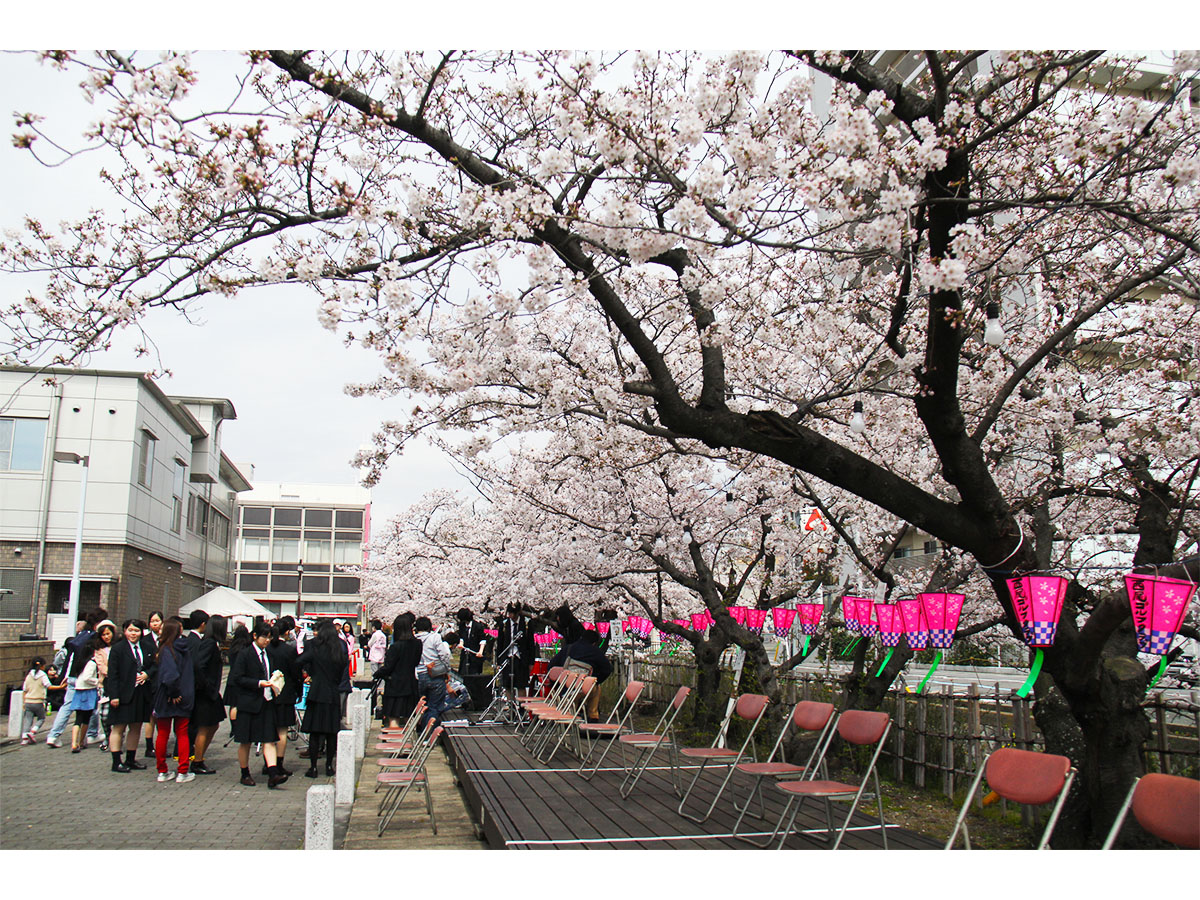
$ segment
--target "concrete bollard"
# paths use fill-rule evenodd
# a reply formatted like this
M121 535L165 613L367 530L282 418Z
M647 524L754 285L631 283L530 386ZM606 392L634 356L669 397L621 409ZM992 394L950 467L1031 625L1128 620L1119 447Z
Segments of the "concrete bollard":
M367 722L367 709L363 704L357 703L351 711L351 721L354 738L354 748L356 760L365 758Z
M349 730L340 730L337 737L337 757L335 778L336 794L336 804L352 804L355 792L355 758L354 733Z
M313 785L306 791L306 801L305 850L333 850L335 818L335 786L326 785Z
M8 732L7 736L10 738L17 738L21 737L21 727L24 716L23 699L23 690L14 690L10 696L10 702L8 724Z

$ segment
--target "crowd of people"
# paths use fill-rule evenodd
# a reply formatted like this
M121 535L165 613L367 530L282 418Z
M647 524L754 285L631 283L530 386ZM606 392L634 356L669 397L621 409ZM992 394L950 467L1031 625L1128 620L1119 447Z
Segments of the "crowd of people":
M390 637L378 618L358 637L348 621L321 619L310 633L291 616L234 625L225 617L195 610L186 619L154 612L147 621L130 617L118 627L101 608L85 616L50 664L35 656L23 684L22 744L33 744L50 711L57 707L45 744L58 749L69 723L71 751L77 753L95 742L111 754L111 772L125 774L149 768L137 758L140 736L145 740L145 757L153 759L159 782L185 783L216 772L205 760L222 721L230 720L231 740L237 744L241 785L256 785L249 761L254 746L260 744L268 788L276 788L295 773L285 765L289 730L296 728L308 736L306 777L318 777L320 754L325 753L325 775L335 774L336 735L345 725L346 700L352 689L353 660L363 654L376 688L382 688L381 717L391 726L401 725L425 697L422 726L468 704L482 710L492 699L483 664L490 657L495 669L494 685L511 694L526 689L536 654L532 623L523 607L513 603L496 623L494 642L469 608L458 610L453 628L440 633L428 617L406 612L394 617ZM552 615L552 623L563 637L563 649L551 665L568 658L589 664L601 682L611 670L595 631L585 630L565 605ZM597 691L587 706L589 718L596 716ZM451 665L456 649L459 657L457 671Z

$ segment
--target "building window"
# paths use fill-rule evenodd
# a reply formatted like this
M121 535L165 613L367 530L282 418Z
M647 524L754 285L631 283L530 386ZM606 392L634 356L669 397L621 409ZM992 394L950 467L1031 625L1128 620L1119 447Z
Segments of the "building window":
M156 442L156 438L150 431L143 429L139 455L138 470L138 484L150 489L152 485L152 474L154 462L154 446Z
M334 576L332 580L333 584L332 594L356 594L359 590L359 579L356 577L344 577Z
M924 542L924 554L933 554L939 552L939 542L936 540L929 540Z
M186 464L176 459L172 491L173 495L172 504L172 521L171 530L176 533L181 533L183 514L185 487L184 489Z
M21 418L0 418L0 472L9 471L41 471L43 467L43 452L47 423L44 419Z
M192 494L189 498L187 527L189 532L199 536L204 536L207 532L209 505L198 494Z
M280 526L298 528L301 526L301 518L302 510L295 508L276 508L274 512L274 522L276 526Z
M242 507L242 518L243 524L248 525L269 526L271 523L271 512L270 508L260 507Z
M229 518L214 508L211 511L211 519L208 537L211 542L220 547L224 548L228 547L229 539Z
M0 568L0 621L26 623L32 620L34 573L33 568Z
M268 538L242 537L239 557L241 562L264 563L268 562L270 558L270 542Z
M361 530L363 525L363 510L336 510L336 528L341 528Z
M270 579L270 589L272 593L297 593L299 586L299 575L272 575Z
M316 564L327 565L331 562L330 555L330 540L320 540L306 539L303 558L306 564Z
M305 528L321 528L328 529L332 528L332 515L333 511L329 509L306 509L304 514L305 524Z
M356 541L334 541L334 555L333 564L338 565L362 565L362 557L361 543Z
M304 593L313 594L330 594L330 580L328 576L311 576L306 574L303 578L303 589Z
M264 574L244 574L239 577L238 585L240 591L267 591L267 576Z
M294 567L299 561L299 541L294 539L282 539L276 538L273 543L272 561L277 567L281 564L289 564Z

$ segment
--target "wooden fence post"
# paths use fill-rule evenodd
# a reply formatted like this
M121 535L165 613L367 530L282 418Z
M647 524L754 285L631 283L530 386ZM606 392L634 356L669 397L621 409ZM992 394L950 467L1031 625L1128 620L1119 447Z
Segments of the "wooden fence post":
M964 773L969 782L980 765L981 753L982 726L981 721L979 687L977 683L971 683L967 688L968 706L968 734ZM982 797L977 795L976 800L977 808L982 808Z
M905 692L901 691L897 693L896 710L896 750L895 754L896 766L896 778L898 782L903 782L906 747L906 740L905 717L907 697Z
M1163 693L1160 691L1155 694L1154 701L1156 730L1157 730L1156 742L1159 758L1159 771L1165 774L1171 774L1171 756L1168 739L1168 727L1165 712L1166 712Z
M924 788L926 784L926 755L927 713L927 695L921 694L917 696L916 707L916 729L915 782L918 787Z
M948 798L953 798L954 790L955 763L954 740L954 698L951 687L947 685L942 690L943 713L942 717L943 737L942 760L945 770L943 778L943 793Z

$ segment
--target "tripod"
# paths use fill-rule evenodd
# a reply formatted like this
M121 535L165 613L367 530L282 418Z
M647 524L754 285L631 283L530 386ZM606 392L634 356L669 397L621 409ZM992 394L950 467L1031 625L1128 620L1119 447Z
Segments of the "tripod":
M512 663L517 651L517 643L522 636L523 630L514 628L514 633L509 645L500 654L503 660L488 686L493 694L493 699L477 720L477 724L519 724L521 720L521 710L516 702L512 692L506 691L503 684L506 672L511 675Z

